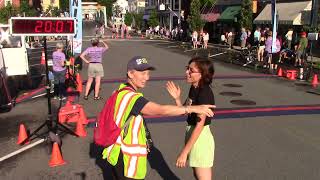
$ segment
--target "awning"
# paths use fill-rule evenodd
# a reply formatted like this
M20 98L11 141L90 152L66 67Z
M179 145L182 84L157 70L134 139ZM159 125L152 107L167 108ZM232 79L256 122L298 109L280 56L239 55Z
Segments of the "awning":
M299 2L281 3L277 3L276 5L277 11L279 15L279 24L301 25L309 24L311 12L312 5L312 1L305 1L303 2ZM254 24L271 24L272 19L271 14L271 4L268 4L262 11L254 21Z
M231 6L227 8L226 8L218 19L218 20L223 21L234 21L235 17L238 17L236 16L240 13L241 7L242 6Z
M216 20L220 17L220 13L208 13L206 14L201 14L201 19L207 22L213 22L218 21Z

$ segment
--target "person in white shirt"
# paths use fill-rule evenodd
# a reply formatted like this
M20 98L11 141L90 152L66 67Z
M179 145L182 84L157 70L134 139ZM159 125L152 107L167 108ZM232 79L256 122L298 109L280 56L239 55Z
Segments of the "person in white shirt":
M209 34L208 32L204 31L204 37L203 35L204 45L204 49L207 49L208 46Z
M293 30L290 28L285 36L286 38L287 48L290 49L291 49L292 41Z
M197 49L197 43L198 35L197 31L194 31L192 34L192 35L193 49Z
M232 44L233 32L231 31L230 30L227 34L227 41L230 49L231 47L232 49Z

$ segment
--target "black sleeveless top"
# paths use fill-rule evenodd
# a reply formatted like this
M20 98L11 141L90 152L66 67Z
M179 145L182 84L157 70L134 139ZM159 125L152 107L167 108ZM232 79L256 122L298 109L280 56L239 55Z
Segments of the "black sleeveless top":
M202 87L195 88L194 86L191 86L186 104L187 105L199 105L210 104L215 105L215 102L214 95L210 86L209 85L205 85ZM192 113L188 115L188 117L187 121L188 125L196 125L198 121L199 121L196 113ZM211 123L212 117L206 117L205 124L203 125L210 125Z

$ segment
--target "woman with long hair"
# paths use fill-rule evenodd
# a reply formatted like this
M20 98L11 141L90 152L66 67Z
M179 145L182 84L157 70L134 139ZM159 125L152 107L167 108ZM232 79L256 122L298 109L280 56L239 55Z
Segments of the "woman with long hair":
M185 139L185 145L176 162L176 166L181 168L186 166L188 158L188 165L193 168L194 177L198 180L212 180L212 170L214 158L214 153L215 145L213 136L210 129L210 126L212 118L205 115L190 113L187 119L187 124ZM214 95L211 88L211 85L214 73L214 67L211 61L199 58L192 58L189 62L186 68L186 78L188 83L191 84L188 97L184 104L185 105L190 105L215 104ZM175 85L173 82L167 82L167 89L169 93L174 99L178 106L182 106L180 97L181 93L180 87Z

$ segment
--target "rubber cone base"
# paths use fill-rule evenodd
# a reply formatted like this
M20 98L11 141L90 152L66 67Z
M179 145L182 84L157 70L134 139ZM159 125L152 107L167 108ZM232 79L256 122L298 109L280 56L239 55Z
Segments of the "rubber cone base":
M66 164L67 163L63 160L60 150L58 143L55 142L53 145L52 153L50 163L49 161L49 166L52 167L58 166Z

